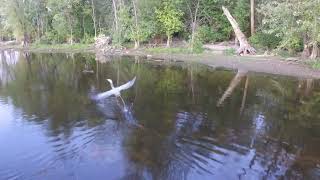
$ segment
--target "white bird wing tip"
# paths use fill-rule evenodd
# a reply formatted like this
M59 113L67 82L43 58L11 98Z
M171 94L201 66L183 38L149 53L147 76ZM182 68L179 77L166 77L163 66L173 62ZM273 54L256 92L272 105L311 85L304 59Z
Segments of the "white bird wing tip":
M136 78L135 76L133 79L125 84L124 84L118 88L120 88L120 90L125 90L130 88L135 84Z

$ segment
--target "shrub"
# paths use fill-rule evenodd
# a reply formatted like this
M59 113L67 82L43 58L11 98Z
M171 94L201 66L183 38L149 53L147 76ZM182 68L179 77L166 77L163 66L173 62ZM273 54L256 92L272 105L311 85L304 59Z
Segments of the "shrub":
M83 44L90 44L94 43L95 39L94 41L94 38L86 33L83 38L82 38L80 42Z
M203 44L203 40L200 38L199 33L200 32L196 32L194 40L194 42L191 42L191 38L190 36L190 40L189 44L191 48L192 47L191 49L192 53L196 53L198 54L203 52L204 51Z
M54 32L49 31L47 32L33 43L36 44L50 44L48 45L52 44L61 43L61 41L59 41L59 39L58 35Z
M282 57L287 58L293 55L292 53L287 50L279 49L278 49L274 51L276 54Z
M192 51L193 53L197 53L198 54L203 52L204 51L203 44L200 40L196 38L194 42Z
M317 60L314 60L310 62L309 61L309 66L310 64L312 68L319 70L320 68L320 59L315 59Z
M257 47L258 48L265 48L269 50L271 49L275 49L280 44L281 40L282 39L278 37L274 34L270 34L259 32L249 38L249 39L253 46Z
M228 35L229 33L229 32L227 28L223 30L223 29L217 31L206 25L202 26L201 25L198 29L198 32L200 40L204 43L207 43L221 41L226 40L230 37Z
M211 42L216 40L216 36L215 32L208 26L206 25L204 26L200 26L198 29L198 35L200 40L205 43Z
M303 49L303 40L300 38L295 36L290 38L289 38L284 45L285 48L289 48L287 49L291 52L301 52Z

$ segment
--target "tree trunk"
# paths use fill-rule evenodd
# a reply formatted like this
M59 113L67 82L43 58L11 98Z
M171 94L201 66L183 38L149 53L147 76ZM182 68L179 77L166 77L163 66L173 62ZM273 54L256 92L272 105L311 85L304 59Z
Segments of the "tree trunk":
M167 35L167 43L166 47L169 48L170 48L171 42L171 35Z
M319 51L318 43L316 42L314 42L313 45L312 53L310 57L310 59L316 59L318 57Z
M70 31L70 36L71 40L70 38L70 44L73 45L73 28L71 26Z
M134 13L135 25L135 29L136 33L134 34L136 34L135 41L135 45L134 49L138 49L140 45L139 34L140 29L139 31L138 21L137 10L136 3L135 1L137 0L132 0Z
M238 24L235 19L234 19L230 13L227 8L223 7L222 8L224 13L227 18L232 26L236 36L239 41L240 45L240 47L237 51L238 56L239 55L244 54L244 55L249 54L255 54L256 52L256 51L249 43L247 39L243 33L240 29L239 25Z
M95 13L95 9L93 0L91 0L92 10L92 17L94 25L95 37L96 39L97 35L97 29L96 22Z
M191 50L195 49L194 48L195 37L196 27L196 23L194 22L192 22L192 28L191 43Z
M40 32L41 34L40 29L40 22L39 18L40 20L39 15L37 15L37 40L40 40L40 35L41 37Z
M194 47L195 37L196 29L197 27L198 13L200 2L200 0L198 0L194 11L195 11L193 15L193 13L191 7L191 6L188 2L187 5L189 10L191 21L191 32L192 30L191 39L191 49L192 51Z
M44 35L44 21L42 17L41 20L41 34Z
M115 27L114 30L115 30L114 33L116 34L115 39L116 44L119 45L121 42L121 34L119 26L118 11L117 7L118 8L117 2L119 1L113 0L112 0L113 4L114 18Z
M310 53L308 44L304 44L304 48L302 53L301 56L304 60L305 59L309 57L310 57Z
M70 13L66 13L67 18L69 26L70 30L69 28L70 32L69 31L70 35L69 33L70 36L70 44L73 45L73 23L72 25L73 20L72 15ZM68 38L67 41L69 40Z
M114 17L115 23L115 27L117 33L118 30L118 21L117 10L117 6L115 1L117 0L112 0L113 2Z
M140 42L136 40L135 41L134 49L138 49L140 46Z
M28 47L29 43L29 35L25 32L24 31L23 43L23 47Z
M310 57L310 48L307 34L305 32L303 35L303 40L304 48L302 53L301 56L303 59L306 59Z
M85 20L83 15L82 17L82 21L83 33L83 37L86 33L85 24Z
M250 0L251 12L251 36L254 35L255 29L255 0Z
M234 44L235 46L239 46L239 42L236 36L234 39Z
M99 16L98 24L99 34L101 34L101 16Z

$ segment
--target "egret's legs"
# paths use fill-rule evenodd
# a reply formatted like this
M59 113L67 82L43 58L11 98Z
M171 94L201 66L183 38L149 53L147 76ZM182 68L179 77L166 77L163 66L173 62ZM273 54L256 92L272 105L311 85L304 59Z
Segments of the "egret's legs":
M123 104L124 108L125 112L126 110L126 105L122 97L120 96L122 95L119 96Z

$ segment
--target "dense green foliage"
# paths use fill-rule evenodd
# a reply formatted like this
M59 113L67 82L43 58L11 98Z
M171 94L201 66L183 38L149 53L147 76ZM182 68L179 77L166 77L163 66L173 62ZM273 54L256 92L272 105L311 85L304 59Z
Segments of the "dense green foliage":
M250 37L250 40L252 44L259 48L267 48L267 50L273 49L277 47L280 44L281 38L280 38L274 34L273 33L271 34L259 32Z
M318 47L320 40L320 21L319 17L320 13L320 0L299 0L279 1L274 0L262 3L258 12L262 14L264 18L263 17L261 28L262 31L269 34L274 34L281 39L280 47L294 52L297 51L301 51L305 47L306 51L310 46L313 48L313 53L316 53L314 59L318 54Z
M249 2L243 0L236 3L229 0L200 0L196 1L184 0L78 0L0 0L1 5L0 23L1 37L9 38L14 38L21 41L28 37L31 42L35 42L52 44L57 43L92 42L93 38L99 34L105 34L113 36L114 42L121 44L125 42L132 41L146 42L150 40L155 36L163 36L162 38L172 37L189 38L191 33L191 25L192 17L197 16L196 25L196 29L203 26L212 34L204 41L211 42L226 40L233 36L231 27L222 13L221 5L228 5L232 10L239 21L244 31L248 32L248 20L249 14L246 12L249 7ZM194 6L195 3L199 3L197 11Z
M237 21L244 35L251 36L250 27L250 0L244 0L120 0L0 0L0 38L4 40L15 39L21 42L25 41L43 44L74 43L92 43L95 37L101 34L112 36L114 44L121 45L130 42L134 42L137 49L141 43L153 43L159 40L167 40L167 45L170 45L172 38L183 40L189 43L192 50L197 50L204 43L212 43L216 42L234 40L233 30L222 11L221 6L226 6ZM277 0L266 1L255 0L255 27L257 34L251 37L251 41L257 48L270 49L279 48L293 52L298 52L304 49L317 50L320 40L320 18L320 5L319 0L291 0L287 1Z

